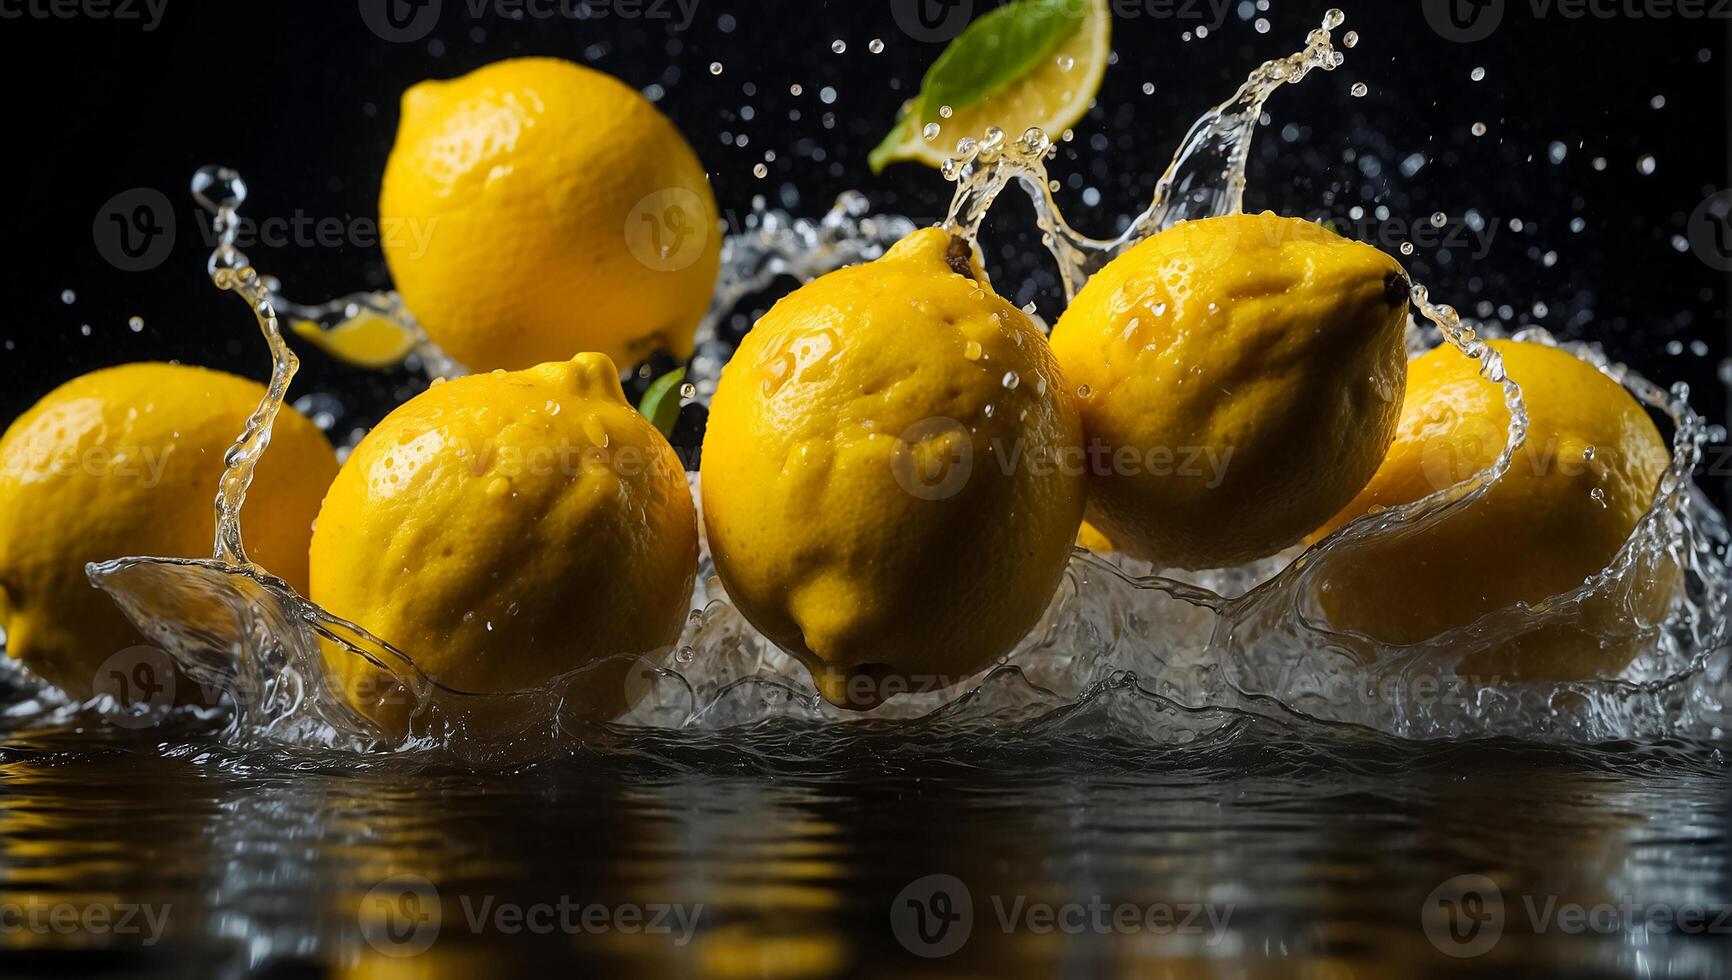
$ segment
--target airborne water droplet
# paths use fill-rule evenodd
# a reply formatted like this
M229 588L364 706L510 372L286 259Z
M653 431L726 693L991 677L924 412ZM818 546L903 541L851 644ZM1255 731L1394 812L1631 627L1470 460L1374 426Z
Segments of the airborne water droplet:
M846 49L846 44L844 40L838 39L832 42L831 49L833 53L840 54L845 53Z
M723 64L719 62L712 62L709 67L709 72L714 76L719 76L723 71Z
M1020 376L1014 371L1008 371L1001 380L1004 388L1008 390L1015 390L1020 383Z
M129 317L128 324L129 328L132 332L137 333L141 332L144 327L144 322L142 318L138 316Z
M929 142L935 140L938 136L940 132L940 127L938 123L934 122L929 122L922 128L922 135L923 139Z
M871 53L876 54L882 53L885 47L884 43L881 39L875 38L868 43L868 49Z
M1471 70L1470 75L1471 80L1476 81L1482 81L1486 76L1486 70L1482 67L1476 67Z
M64 289L61 294L61 300L64 304L69 305L73 304L76 300L76 295L74 291L70 289Z
M1067 72L1073 70L1075 63L1075 58L1069 55L1061 55L1056 59L1057 67L1062 71Z
M1360 98L1365 97L1368 93L1368 86L1362 82L1357 82L1352 85L1350 91L1353 97Z

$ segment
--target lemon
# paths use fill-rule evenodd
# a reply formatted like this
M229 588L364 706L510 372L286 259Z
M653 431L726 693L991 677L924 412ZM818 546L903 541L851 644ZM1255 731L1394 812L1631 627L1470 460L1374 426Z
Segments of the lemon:
M646 98L607 75L556 58L520 58L494 63L451 81L424 81L403 94L400 127L384 172L380 201L382 247L395 285L431 339L472 370L520 369L596 350L628 367L660 346L683 358L691 354L695 327L707 309L719 264L720 240L715 202L702 166L679 132Z
M1080 461L1081 433L1071 391L1039 330L1021 311L995 294L965 244L934 227L909 235L878 260L822 276L781 300L754 326L722 373L711 407L702 456L703 507L711 551L727 594L756 628L807 664L823 697L841 707L870 708L899 692L940 688L976 673L1007 652L1039 619L1061 579L1080 521L1087 482Z
M1483 496L1432 526L1365 540L1330 570L1319 600L1330 623L1391 644L1414 644L1517 602L1531 603L1574 589L1609 563L1648 508L1670 457L1666 444L1644 409L1623 387L1571 353L1539 343L1492 341L1509 377L1521 386L1530 419L1527 441L1510 468ZM1490 467L1506 445L1509 416L1501 388L1478 376L1478 362L1445 345L1412 361L1397 437L1373 478L1323 533L1373 509L1411 503ZM1543 637L1503 647L1462 665L1466 671L1512 679L1567 679L1616 673L1634 656L1632 645L1600 646L1579 636L1567 644ZM1674 581L1663 577L1634 598L1643 618L1652 620L1665 609Z
M602 718L624 710L627 655L660 657L677 638L692 594L697 558L696 516L683 466L664 437L626 402L616 368L605 355L589 353L515 373L495 372L439 383L391 412L356 448L327 493L311 543L311 598L336 616L354 622L413 657L420 669L447 688L478 694L532 689L580 667L610 661L582 678L581 703ZM404 697L393 681L357 655L328 647L327 663L353 704L392 731L402 729Z
M1374 248L1345 239L1313 223L1264 213L1185 222L1133 246L1092 277L1054 327L1051 346L1070 379L1088 391L1079 401L1090 454L1089 522L1127 554L1183 569L1224 567L1272 554L1297 542L1352 498L1374 472L1394 434L1406 371L1403 333L1409 286L1398 263Z
M874 172L895 161L916 161L938 168L954 151L959 138L980 138L993 126L1015 136L1034 126L1056 137L1085 116L1101 85L1111 52L1111 15L1104 0L1024 0L990 12L954 42L926 78L923 91L869 158ZM981 87L988 89L977 99L964 102L948 91L962 92ZM1018 74L1023 65L1006 57L1007 48L1030 64ZM959 77L957 85L946 86L942 79ZM928 139L929 126L937 126L937 134Z
M266 393L261 385L237 376L196 367L159 363L138 363L91 372L59 386L11 424L0 442L0 623L6 627L8 651L38 675L76 697L90 697L99 668L112 654L144 642L107 595L91 587L84 565L132 555L208 558L213 552L216 498L227 452ZM307 546L320 498L339 467L325 436L307 419L286 407L277 420L270 449L259 464L241 516L250 558L298 588L307 587Z

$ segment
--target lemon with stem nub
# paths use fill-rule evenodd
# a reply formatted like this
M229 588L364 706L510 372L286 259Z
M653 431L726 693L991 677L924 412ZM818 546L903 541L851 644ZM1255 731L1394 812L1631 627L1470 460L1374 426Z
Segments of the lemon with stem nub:
M1023 312L994 293L965 243L934 227L909 235L878 260L824 275L782 299L754 326L724 370L712 402L702 459L704 516L711 552L728 595L753 625L806 664L824 698L843 707L869 709L897 693L941 688L974 675L1011 650L1044 613L1070 556L1084 501L1080 427L1071 390L1040 331Z
M610 76L557 58L515 58L492 64L453 80L421 82L404 93L400 126L385 170L380 196L382 246L394 283L428 336L472 370L519 369L596 350L627 367L661 347L682 358L691 354L695 327L706 311L717 274L721 241L714 198L697 156L672 123L642 95Z
M1406 363L1403 333L1410 286L1398 263L1383 253L1310 222L1264 213L1189 221L1160 232L1115 258L1088 281L1052 330L1052 348L1071 380L1089 391L1079 401L1090 454L1089 524L1124 552L1168 566L1213 569L1267 556L1296 543L1345 504L1371 477L1395 433Z
M689 605L697 563L696 515L682 463L661 433L626 402L616 368L605 355L591 353L513 373L493 372L438 384L394 410L358 445L329 490L311 544L311 599L408 654L424 673L448 689L473 693L513 692L540 687L564 674L590 665L567 700L599 718L613 717L628 706L627 674L634 656L662 659L678 637ZM395 681L356 654L331 646L326 661L350 702L392 731L404 727L407 700Z
M0 441L0 624L6 628L8 652L35 673L76 697L88 697L102 681L97 674L109 657L144 641L107 595L91 586L85 564L130 556L209 558L213 552L217 496L226 454L265 395L264 387L251 380L208 369L163 363L137 363L92 372L62 384L13 422ZM307 586L307 547L320 499L339 467L333 450L320 429L289 407L277 417L269 452L260 460L241 515L249 558L299 590Z

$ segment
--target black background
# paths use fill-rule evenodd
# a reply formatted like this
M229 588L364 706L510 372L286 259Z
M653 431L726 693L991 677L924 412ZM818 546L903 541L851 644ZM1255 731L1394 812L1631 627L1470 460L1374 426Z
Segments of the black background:
M0 260L0 420L9 419L60 382L95 367L144 359L181 359L263 378L268 367L252 318L204 277L204 221L185 189L196 167L217 161L240 169L253 192L244 213L252 218L371 220L403 88L425 77L450 77L499 58L528 54L567 56L650 90L707 165L723 214L737 226L759 194L799 215L820 215L841 190L863 189L877 208L931 221L942 216L950 188L935 171L907 164L873 177L863 162L942 45L901 29L913 0L687 0L691 23L672 0L592 0L591 17L573 17L549 0L513 19L510 1L446 0L429 35L411 42L387 42L364 24L361 0L167 0L152 30L139 0L132 19L92 16L103 0L54 7L51 0L0 0L0 69L8 106L3 166L9 205ZM1391 218L1349 223L1391 251L1433 212L1446 213L1454 230L1472 208L1493 232L1483 256L1475 238L1401 257L1418 279L1469 314L1486 302L1495 316L1595 339L1660 382L1688 381L1704 414L1725 418L1725 389L1716 374L1727 353L1728 277L1673 243L1704 197L1730 185L1727 122L1732 19L1639 16L1664 4L1598 0L1603 16L1536 15L1535 0L1490 0L1503 19L1487 39L1460 44L1432 27L1420 0L1362 0L1344 6L1359 40L1343 68L1275 94L1255 149L1247 207L1346 219L1352 206L1388 206ZM1298 49L1326 5L1270 0L1265 34L1220 0L1115 0L1115 54L1097 104L1052 167L1073 225L1101 235L1142 207L1190 120L1228 96L1257 62ZM377 247L353 242L249 248L253 261L304 302L387 282ZM123 272L98 253L92 223L112 196L138 187L162 190L177 210L173 250L150 271ZM1000 291L1056 315L1060 301L1022 201L1007 198L990 223L986 245ZM347 409L334 437L371 422L419 383L405 373L372 375L306 350L296 393L333 392ZM1416 152L1428 162L1410 177L1398 165ZM1568 147L1562 164L1547 158L1554 140ZM1656 158L1653 175L1638 172L1643 153ZM767 179L752 171L774 149Z

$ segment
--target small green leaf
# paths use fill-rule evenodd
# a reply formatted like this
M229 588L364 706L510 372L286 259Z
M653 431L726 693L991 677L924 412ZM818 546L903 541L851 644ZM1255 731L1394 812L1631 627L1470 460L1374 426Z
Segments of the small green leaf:
M926 123L939 121L939 107L963 108L1002 88L1034 69L1080 29L1090 8L1089 0L1015 0L976 19L947 46L923 78L921 90L884 141L867 158L874 173L881 170L897 146L917 137Z
M685 377L685 368L681 367L660 376L650 384L639 404L638 409L665 436L670 438L680 410L680 389Z

